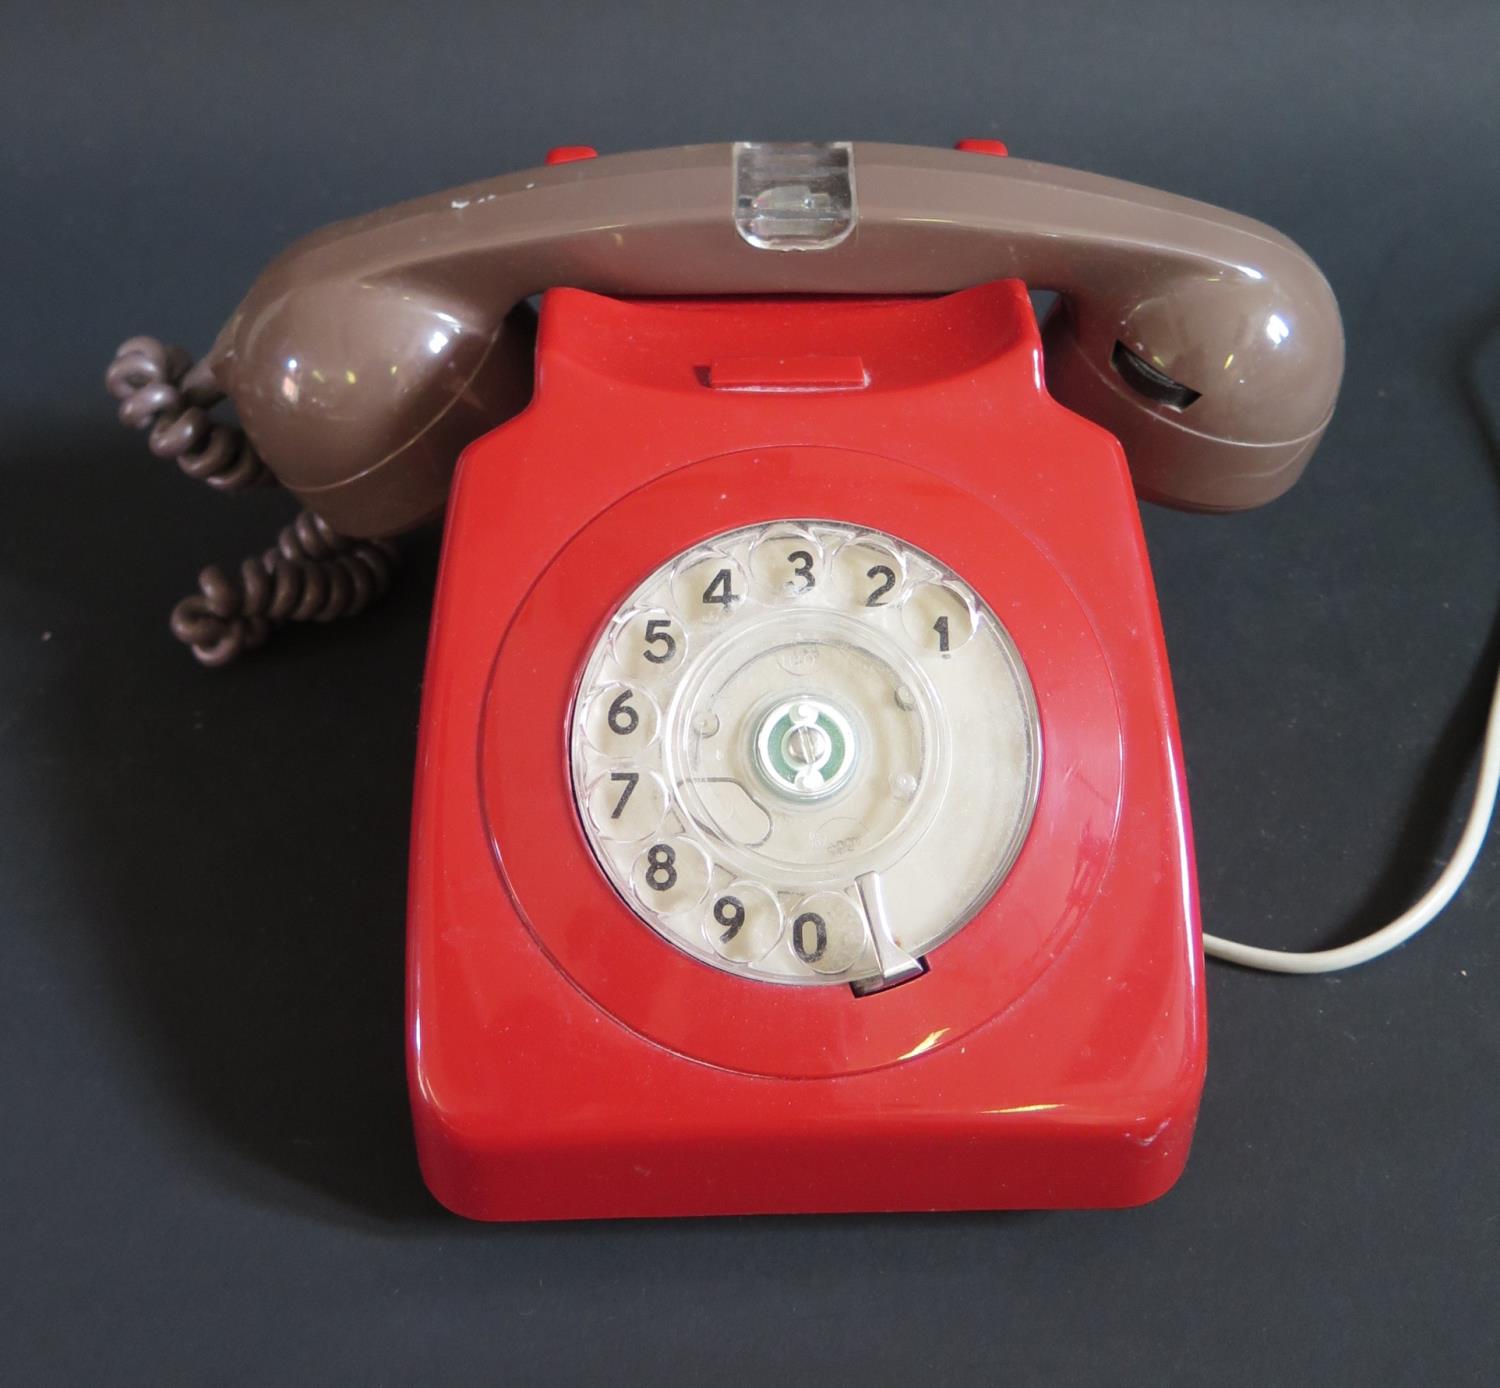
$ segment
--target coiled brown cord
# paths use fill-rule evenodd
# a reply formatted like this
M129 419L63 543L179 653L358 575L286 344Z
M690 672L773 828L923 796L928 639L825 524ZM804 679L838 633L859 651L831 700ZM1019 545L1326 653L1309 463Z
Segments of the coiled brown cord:
M325 622L358 615L388 590L396 558L394 547L383 541L352 540L337 533L316 513L305 510L279 533L277 544L259 556L245 559L234 576L213 564L199 572L199 592L180 600L169 618L172 631L205 666L220 666L263 643L273 628L286 622Z
M339 534L317 513L306 510L279 532L275 546L242 562L234 575L213 564L200 571L197 592L181 600L172 610L170 628L203 665L217 667L264 643L272 629L287 622L325 622L358 615L388 590L398 554L387 541L355 540ZM184 350L148 337L133 337L120 346L106 374L107 389L120 402L119 417L127 426L148 431L149 448L159 457L175 459L183 472L222 491L237 491L275 480L240 428L211 418L207 412L224 397L203 363L194 364Z
M127 340L119 348L106 374L106 387L119 402L119 419L129 427L149 430L148 445L158 457L176 460L181 471L219 490L234 491L270 481L270 473L241 429L209 417L208 410L224 397L203 362L195 365L184 350L141 335Z

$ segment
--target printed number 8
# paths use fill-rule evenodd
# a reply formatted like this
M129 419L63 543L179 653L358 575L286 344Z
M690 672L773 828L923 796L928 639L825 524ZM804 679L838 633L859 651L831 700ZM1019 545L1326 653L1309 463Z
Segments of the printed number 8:
M678 873L675 866L676 856L670 845L658 843L649 850L647 857L648 866L645 876L647 884L656 892L665 892L671 890L678 882Z

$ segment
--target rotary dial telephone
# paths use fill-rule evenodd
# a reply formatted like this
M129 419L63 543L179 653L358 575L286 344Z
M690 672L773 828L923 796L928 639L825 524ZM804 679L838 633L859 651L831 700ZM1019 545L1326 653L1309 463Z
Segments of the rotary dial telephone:
M1205 1067L1202 950L1178 731L1136 497L1211 512L1268 502L1294 483L1329 421L1342 370L1341 324L1330 288L1304 253L1268 227L1188 200L979 148L744 143L612 156L557 150L547 166L443 193L314 233L272 262L199 364L146 338L126 342L109 375L123 416L188 471L228 489L274 475L310 509L237 577L211 568L172 622L205 663L221 663L287 620L330 618L369 603L389 576L389 537L447 511L416 778L409 915L409 1072L419 1152L429 1186L449 1207L480 1219L1132 1204L1167 1190L1186 1161ZM1482 840L1498 772L1489 757L1461 852L1432 893L1373 942L1300 957L1207 939L1210 950L1269 967L1342 967L1413 934L1452 894ZM1060 296L1039 330L1026 287ZM208 413L227 394L244 433Z

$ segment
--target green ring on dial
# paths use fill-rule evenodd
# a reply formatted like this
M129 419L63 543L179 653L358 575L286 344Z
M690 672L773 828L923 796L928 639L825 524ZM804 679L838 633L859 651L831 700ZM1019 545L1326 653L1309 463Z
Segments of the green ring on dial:
M795 725L791 713L782 716L773 727L767 742L767 749L774 771L789 784L794 784L801 769L792 766L785 756L783 744L792 729ZM842 769L847 752L846 742L838 725L824 713L819 713L814 724L828 736L831 750L828 758L819 769L826 779L834 780Z

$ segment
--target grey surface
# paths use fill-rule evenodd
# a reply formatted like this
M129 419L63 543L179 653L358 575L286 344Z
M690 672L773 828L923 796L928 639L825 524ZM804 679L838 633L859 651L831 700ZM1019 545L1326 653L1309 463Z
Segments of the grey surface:
M963 5L229 5L6 7L0 88L4 287L0 544L0 1378L8 1383L251 1382L1481 1383L1496 1377L1500 1204L1495 850L1446 917L1399 955L1348 976L1302 981L1210 968L1211 1068L1195 1152L1180 1186L1136 1213L722 1221L494 1229L460 1225L424 1196L409 1145L401 1060L402 927L407 800L434 543L426 541L383 619L297 638L233 672L200 672L165 634L163 615L203 562L256 548L289 509L276 498L228 502L182 480L115 426L98 378L118 339L145 330L203 348L262 263L295 235L333 218L539 159L549 145L583 140L610 149L738 137L855 137L944 144L961 135L1002 135L1016 150L1228 205L1282 228L1321 261L1342 301L1351 350L1343 404L1300 488L1264 512L1214 520L1152 512L1146 521L1176 670L1209 928L1269 944L1320 946L1380 923L1420 890L1453 840L1492 662L1500 490L1475 391L1500 400L1500 350L1473 357L1500 315L1499 15L1491 3Z

